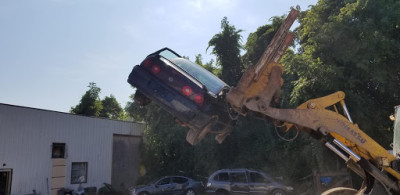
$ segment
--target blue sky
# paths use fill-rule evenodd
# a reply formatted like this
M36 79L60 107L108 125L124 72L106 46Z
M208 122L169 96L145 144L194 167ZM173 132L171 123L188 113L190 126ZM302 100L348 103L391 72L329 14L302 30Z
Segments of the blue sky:
M194 60L196 54L202 54L205 62L215 57L210 55L210 50L206 52L208 42L216 33L220 32L220 21L224 16L228 16L228 21L238 29L245 30L242 34L244 44L249 33L253 32L260 26L270 23L269 19L273 16L278 16L289 13L291 6L300 5L302 10L307 10L309 5L315 5L317 0L190 0L149 0L145 1L131 0L1 0L0 5L0 103L10 104L58 111L69 112L70 108L78 104L81 97L88 89L89 82L95 82L101 90L100 98L113 94L124 108L133 90L126 81L129 74L134 65L139 64L148 54L164 47L169 47L177 52Z

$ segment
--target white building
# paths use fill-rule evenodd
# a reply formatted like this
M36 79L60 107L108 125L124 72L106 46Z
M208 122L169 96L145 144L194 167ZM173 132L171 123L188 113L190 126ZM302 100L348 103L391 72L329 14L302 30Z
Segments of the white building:
M33 193L33 189L42 195L56 194L60 188L67 188L75 190L80 186L85 187L95 187L99 189L105 183L111 184L117 189L126 189L134 184L139 175L139 145L142 139L142 133L145 126L143 123L137 123L81 116L65 113L39 109L4 104L0 104L0 194L20 195Z

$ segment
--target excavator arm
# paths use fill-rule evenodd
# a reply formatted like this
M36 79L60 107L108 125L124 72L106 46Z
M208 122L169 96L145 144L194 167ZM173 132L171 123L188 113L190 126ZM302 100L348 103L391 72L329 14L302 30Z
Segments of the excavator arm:
M391 167L392 162L396 160L394 156L361 130L358 125L353 123L344 101L345 93L340 91L320 98L310 100L302 104L295 109L282 109L272 106L278 104L280 93L280 89L283 83L282 75L284 70L279 61L281 57L293 39L293 35L289 33L289 29L299 12L293 9L276 34L257 64L247 69L240 80L237 86L231 89L226 96L227 101L235 111L243 115L251 112L268 117L275 120L282 121L287 130L294 125L298 126L300 130L314 135L325 142L325 145L345 160L349 168L353 170L365 179L366 188L364 193L371 191L375 179L384 185L389 192L396 194L400 194L400 189L399 185L400 177L400 173ZM341 110L344 114L339 114Z
M371 177L379 181L391 191L396 193L400 192L399 184L400 178L400 174L391 168L391 164L395 159L395 157L366 134L355 124L354 125L344 103L345 94L340 91L324 97L310 100L302 104L295 109L283 109L272 107L271 104L274 100L274 95L278 94L280 89L282 69L275 62L272 66L272 71L263 77L268 78L268 85L257 95L251 97L244 100L243 107L237 110L259 113L273 119L286 122L285 125L289 130L292 125L300 126L300 130L310 133L318 134L325 141L325 145L332 150L346 161L351 169L363 177ZM340 114L336 104L340 104L345 115ZM388 177L384 172L389 173L392 177ZM334 110L327 110L330 106ZM246 98L246 93L242 95Z

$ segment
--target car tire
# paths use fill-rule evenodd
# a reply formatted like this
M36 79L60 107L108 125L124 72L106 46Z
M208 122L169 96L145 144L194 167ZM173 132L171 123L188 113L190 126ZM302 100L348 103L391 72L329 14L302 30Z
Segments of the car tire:
M223 190L220 190L216 192L216 195L229 195L229 193L228 192Z
M196 192L192 189L188 189L185 193L185 195L196 195Z
M277 189L278 190L274 190L271 194L272 195L285 195L286 194L283 190Z
M142 192L140 193L138 194L140 195L151 195L147 192Z

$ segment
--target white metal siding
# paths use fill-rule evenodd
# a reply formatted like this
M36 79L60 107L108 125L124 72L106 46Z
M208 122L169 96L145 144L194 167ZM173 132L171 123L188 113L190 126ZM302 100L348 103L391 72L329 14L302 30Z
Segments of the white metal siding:
M67 163L66 172L66 188L76 189L77 185L71 185L70 180L71 162L88 162L88 183L83 184L84 187L90 187L95 186L100 189L103 182L111 183L112 151L112 146L113 134L140 136L143 132L144 124L80 116L70 114L29 108L0 104L0 168L11 168L13 171L12 188L11 190L12 194L23 194L32 193L33 188L42 194L47 194L47 178L51 187L51 147L53 142L66 143L66 159Z

